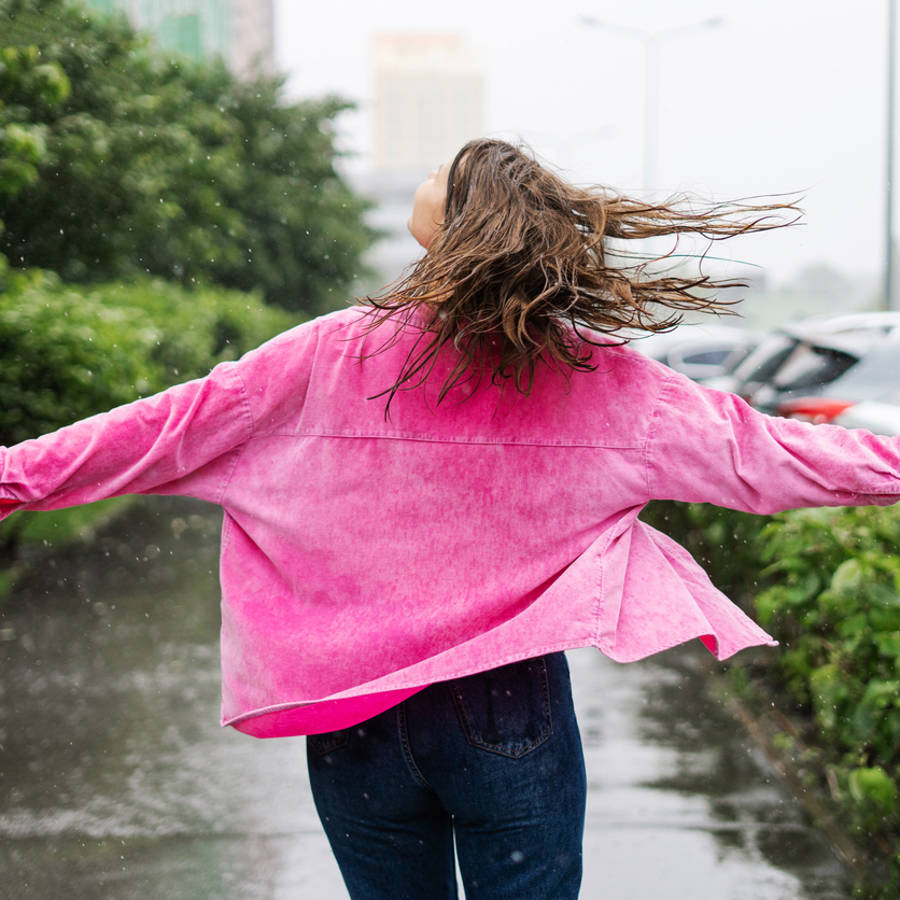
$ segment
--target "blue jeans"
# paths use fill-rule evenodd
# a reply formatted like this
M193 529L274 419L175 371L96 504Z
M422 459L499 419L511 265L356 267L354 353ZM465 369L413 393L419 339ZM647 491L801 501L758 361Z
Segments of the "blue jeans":
M458 897L454 865L454 842L467 900L566 900L579 896L586 787L582 748L572 702L568 668L561 652L434 685L358 726L307 738L309 774L316 807L352 900L445 900Z

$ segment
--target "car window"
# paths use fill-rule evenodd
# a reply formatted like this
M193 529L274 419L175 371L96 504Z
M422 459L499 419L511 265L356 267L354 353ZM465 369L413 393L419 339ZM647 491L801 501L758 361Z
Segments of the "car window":
M716 366L721 364L731 352L732 347L723 347L683 353L674 352L671 356L675 363L679 362L691 365Z
M737 368L750 354L754 349L755 345L751 344L746 346L733 349L722 363L722 369L724 373L733 373Z
M740 384L767 380L777 370L797 344L797 340L782 334L773 334L765 338L760 344L734 371L734 376Z
M793 391L805 388L829 383L851 368L858 360L857 356L832 348L818 347L802 344L795 348L771 380L776 389L783 391Z

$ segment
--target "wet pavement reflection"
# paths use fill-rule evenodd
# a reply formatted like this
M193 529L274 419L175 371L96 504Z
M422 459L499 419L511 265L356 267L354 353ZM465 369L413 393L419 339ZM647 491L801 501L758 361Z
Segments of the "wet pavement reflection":
M100 534L89 546L62 551L18 588L0 615L0 898L233 898L347 898L308 794L303 738L258 741L219 726L217 543L219 517L215 509L188 501L155 498L138 504L121 524ZM848 876L720 703L708 695L698 661L706 652L698 643L637 664L618 666L591 649L570 654L589 778L584 897L625 898L850 898Z

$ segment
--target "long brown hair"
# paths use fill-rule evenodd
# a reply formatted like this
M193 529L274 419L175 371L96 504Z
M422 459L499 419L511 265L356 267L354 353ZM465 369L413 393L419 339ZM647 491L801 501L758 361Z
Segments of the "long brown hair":
M794 224L801 212L792 202L736 202L698 204L685 196L654 205L599 187L577 188L537 162L528 150L500 140L480 139L465 144L456 156L449 171L444 219L425 254L394 283L359 302L373 307L372 329L391 318L420 323L420 334L393 384L377 396L388 395L386 416L395 393L422 384L443 348L450 345L458 351L457 362L443 384L439 400L458 382L488 371L494 384L511 380L517 390L529 393L539 361L568 371L596 369L590 347L626 342L622 329L656 332L675 328L686 311L726 312L736 300L719 300L710 291L747 285L743 281L715 279L699 271L695 276L653 272L653 264L671 257L671 252L629 264L629 254L612 250L609 239L627 240L694 233L712 241Z

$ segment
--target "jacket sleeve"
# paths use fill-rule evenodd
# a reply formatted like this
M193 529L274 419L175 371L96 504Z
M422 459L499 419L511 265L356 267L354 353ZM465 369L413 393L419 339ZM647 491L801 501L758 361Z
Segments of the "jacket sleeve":
M309 349L314 330L310 322L282 334L236 361L219 364L204 378L180 384L155 395L69 425L47 435L0 450L0 519L19 509L46 510L82 504L129 493L182 494L220 503L237 454L258 427L274 428L292 402L303 402L310 363Z
M878 437L865 431L827 425L813 425L794 420L763 415L734 395L703 387L676 373L665 380L653 416L647 439L648 488L652 498L711 503L728 508L763 514L801 507L856 505L888 505L900 500L900 437Z

